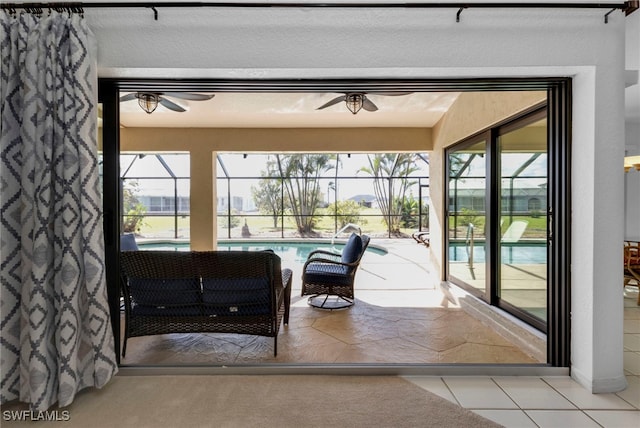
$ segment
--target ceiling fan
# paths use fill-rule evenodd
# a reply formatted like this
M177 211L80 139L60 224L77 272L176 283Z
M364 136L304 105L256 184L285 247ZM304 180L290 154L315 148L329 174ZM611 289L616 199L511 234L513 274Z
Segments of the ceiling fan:
M335 98L316 109L319 110L329 107L344 101L347 107L354 115L363 108L368 111L373 112L378 110L378 107L368 98L364 92L349 92ZM396 96L408 95L413 92L373 92L369 94L375 95Z
M179 99L194 101L202 101L211 99L215 96L212 94L206 95L186 92L134 92L120 97L120 101L123 102L137 99L140 107L150 115L157 107L159 103L170 110L178 112L184 112L187 110L175 102L168 99L168 97Z

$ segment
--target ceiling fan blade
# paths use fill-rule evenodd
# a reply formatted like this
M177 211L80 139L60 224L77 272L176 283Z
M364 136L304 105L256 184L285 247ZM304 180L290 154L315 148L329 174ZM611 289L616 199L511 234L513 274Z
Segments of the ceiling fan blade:
M129 101L138 98L136 97L137 93L135 92L123 96L119 98L120 102L122 102Z
M194 93L184 92L163 92L163 95L175 98L187 100L200 101L209 100L211 99L216 95L212 94L207 95Z
M184 112L187 110L185 109L179 105L163 97L160 97L159 102L160 104L169 109L178 112Z
M337 104L346 100L346 95L344 95L335 98L323 105L317 108L317 110L323 109L331 106Z
M370 100L366 97L364 97L363 102L362 108L368 111L373 112L378 110L377 106Z
M393 96L403 96L412 94L415 92L386 92L382 91L384 92L369 92L366 94L374 95Z

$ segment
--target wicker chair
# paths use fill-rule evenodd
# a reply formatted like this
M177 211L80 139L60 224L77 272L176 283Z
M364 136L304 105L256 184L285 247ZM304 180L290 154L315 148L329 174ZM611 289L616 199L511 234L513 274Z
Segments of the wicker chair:
M323 250L316 250L310 253L303 267L302 282L302 296L309 295L308 304L313 307L325 309L340 309L352 306L354 302L354 283L357 270L370 240L368 236L364 235L360 236L353 233L347 242L341 254ZM331 301L328 297L334 297Z
M636 286L638 289L638 293L637 304L640 305L640 242L626 241L624 245L624 280L623 285L624 287L631 286Z

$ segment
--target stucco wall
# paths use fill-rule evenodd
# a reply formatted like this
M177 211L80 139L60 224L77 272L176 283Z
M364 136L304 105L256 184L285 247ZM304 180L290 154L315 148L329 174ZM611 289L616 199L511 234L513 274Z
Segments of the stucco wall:
M344 153L345 151L371 153L388 149L391 144L396 152L421 152L430 151L433 146L430 128L276 128L122 128L121 133L121 150L190 150L194 147L207 147L210 151L229 152L327 152Z
M573 77L572 226L572 313L571 328L572 376L593 392L623 389L626 384L622 367L622 295L618 292L622 279L620 265L624 218L624 180L621 167L624 150L624 69L625 17L620 11L612 13L606 25L603 10L546 9L542 10L468 9L463 12L459 24L455 20L456 8L420 10L412 9L233 9L159 10L159 21L154 21L152 11L143 8L131 10L87 10L85 14L98 39L99 74L103 77L197 77L235 79L366 78L410 78L525 77L568 76Z

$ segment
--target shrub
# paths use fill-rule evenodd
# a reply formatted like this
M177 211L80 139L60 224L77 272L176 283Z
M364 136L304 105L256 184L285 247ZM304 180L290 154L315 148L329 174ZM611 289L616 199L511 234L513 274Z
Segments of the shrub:
M329 205L327 209L327 214L337 216L339 220L339 228L343 227L349 223L357 224L364 223L360 218L361 205L352 200L345 200L343 201L338 201Z

